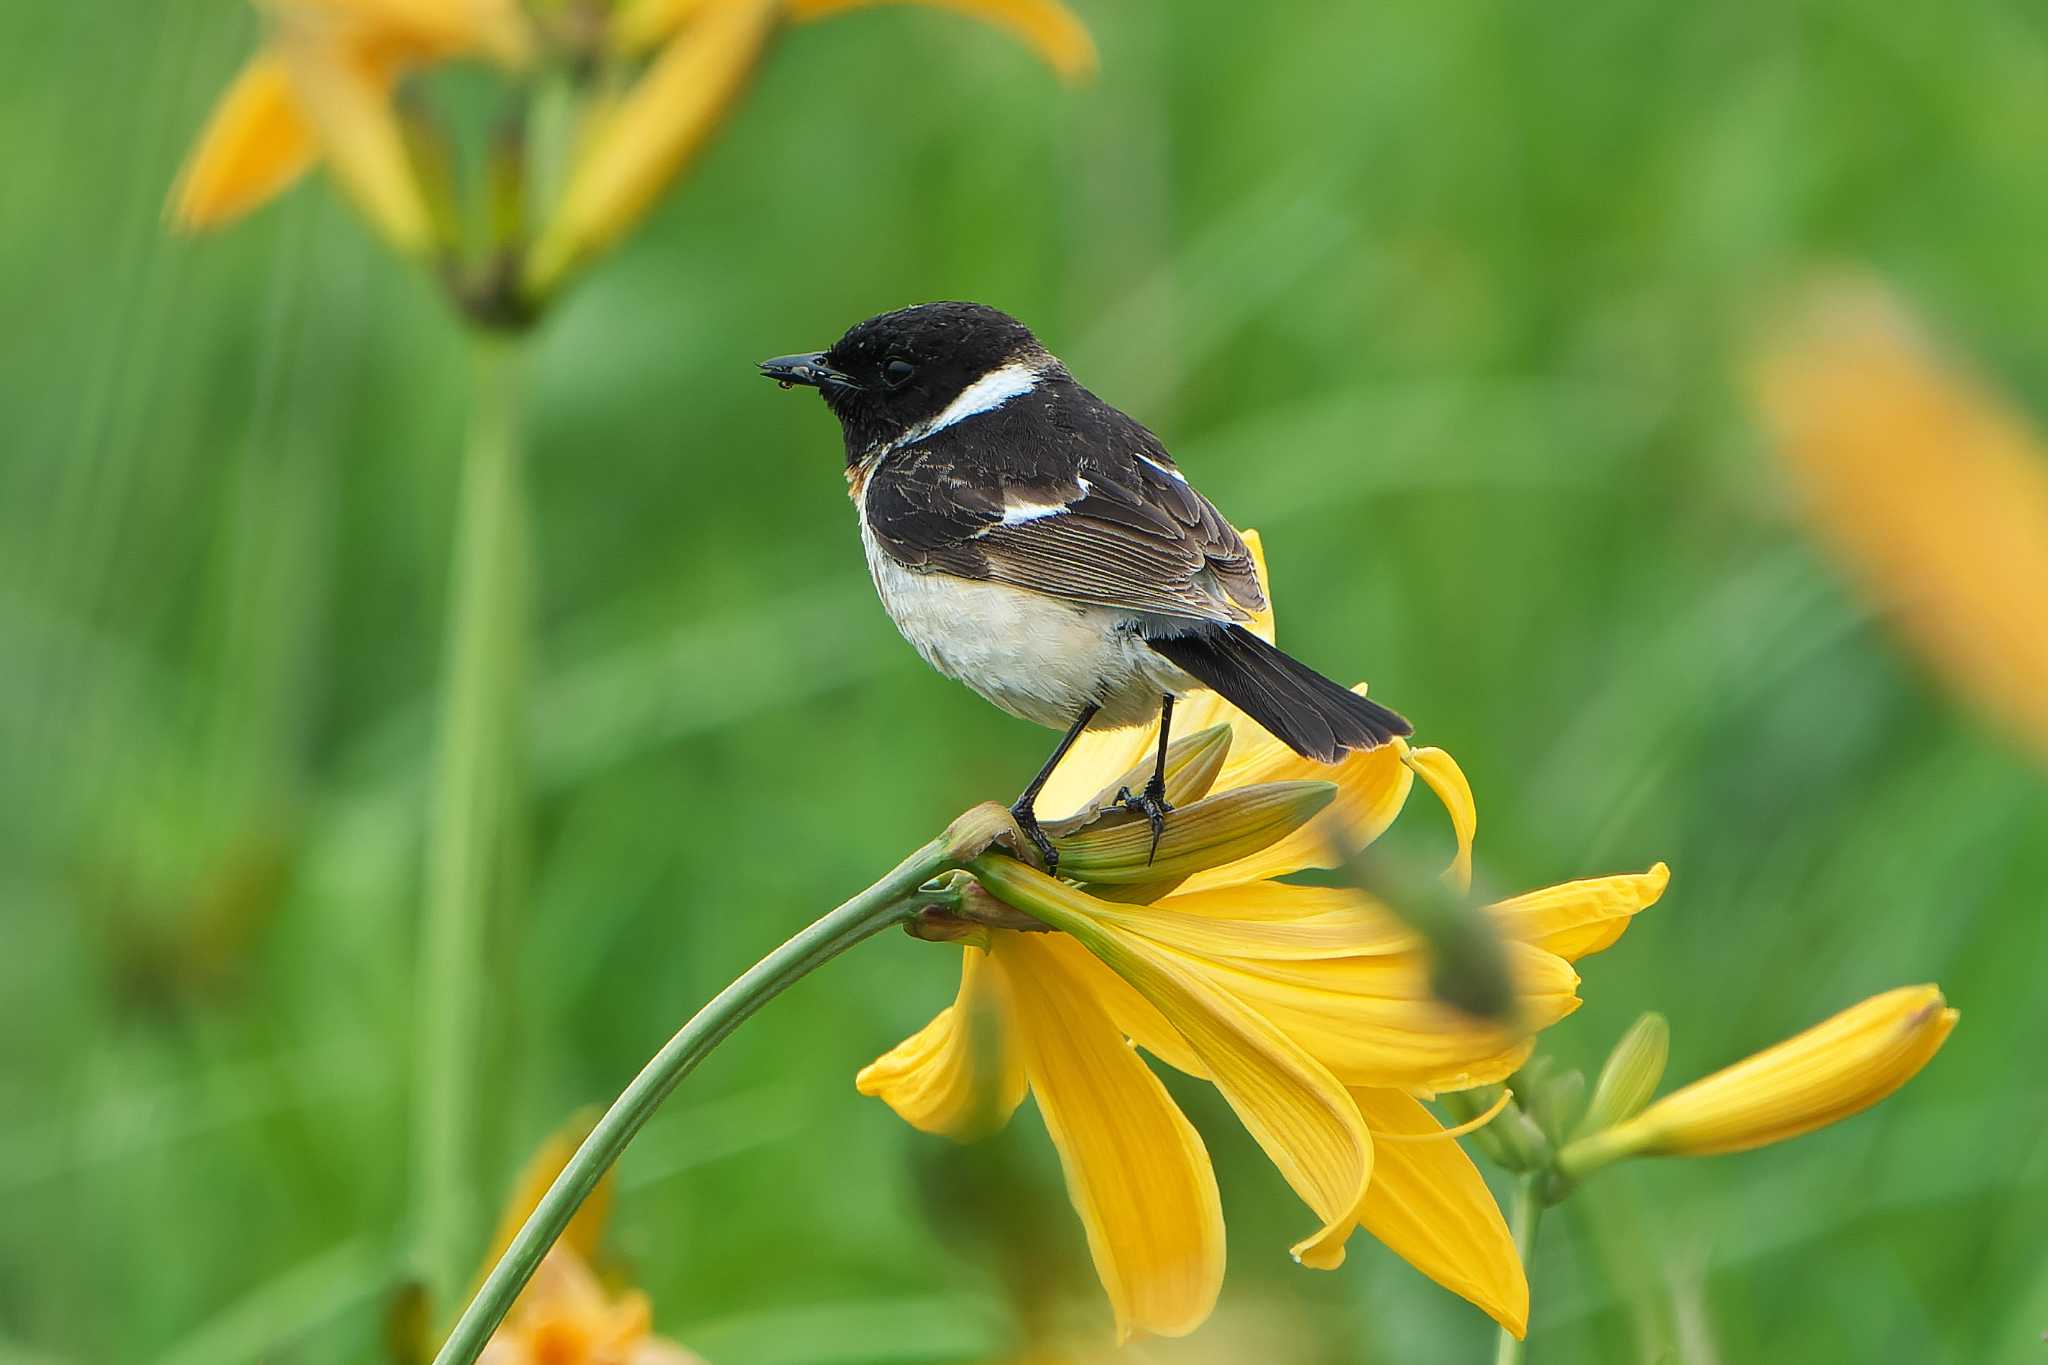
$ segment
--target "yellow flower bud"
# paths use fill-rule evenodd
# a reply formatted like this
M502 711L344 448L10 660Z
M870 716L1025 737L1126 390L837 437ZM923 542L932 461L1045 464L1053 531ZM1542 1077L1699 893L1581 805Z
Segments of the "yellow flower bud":
M1712 1155L1741 1151L1800 1136L1871 1107L1913 1077L1943 1044L1959 1016L1947 1006L1937 985L1903 987L1871 998L1790 1039L1664 1097L1632 1119L1574 1143L1561 1154L1560 1164L1568 1174L1579 1176L1629 1155Z
M1223 865L1268 847L1306 824L1333 801L1337 788L1329 782L1287 781L1234 789L1174 811L1154 851L1154 833L1145 819L1119 811L1070 834L1053 836L1062 874L1080 881L1113 885L1177 879Z

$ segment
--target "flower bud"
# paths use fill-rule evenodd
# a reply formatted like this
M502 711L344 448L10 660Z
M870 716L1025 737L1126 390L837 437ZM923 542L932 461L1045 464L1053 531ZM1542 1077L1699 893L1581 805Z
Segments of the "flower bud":
M1154 852L1152 827L1143 817L1118 811L1064 836L1053 834L1061 875L1081 881L1114 885L1177 879L1234 861L1271 845L1301 827L1330 804L1337 791L1335 784L1318 781L1287 781L1234 789L1173 811Z
M1648 1011L1639 1017L1613 1048L1603 1066L1580 1130L1584 1133L1600 1132L1632 1117L1650 1100L1662 1078L1669 1055L1669 1025L1661 1014Z
M1228 724L1218 724L1182 737L1168 746L1164 768L1165 799L1173 806L1189 805L1208 795L1228 755L1233 735ZM1138 792L1153 774L1154 760L1150 755L1105 787L1088 804L1089 811L1116 807L1120 791Z
M1854 1114L1885 1098L1919 1071L1942 1045L1958 1018L1935 985L1899 988L1865 1001L1784 1042L1670 1094L1632 1118L1574 1143L1559 1156L1565 1172L1576 1177L1630 1155L1709 1155L1736 1152L1800 1136Z

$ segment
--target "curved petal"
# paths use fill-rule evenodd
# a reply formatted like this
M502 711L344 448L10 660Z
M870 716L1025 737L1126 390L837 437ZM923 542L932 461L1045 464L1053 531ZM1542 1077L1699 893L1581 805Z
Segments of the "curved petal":
M592 135L572 170L561 201L535 247L525 280L530 290L546 294L573 267L611 244L639 221L709 139L757 67L781 13L780 0L730 0L711 8L671 42Z
M1657 902L1669 881L1669 867L1661 861L1645 872L1578 880L1526 893L1487 907L1486 911L1504 937L1534 945L1572 962L1606 948L1619 938L1635 914Z
M1188 958L1098 919L1106 904L1011 859L995 858L978 861L975 873L992 893L1012 904L1029 905L1031 914L1076 939L1156 1009L1199 1060L1204 1071L1289 1183L1322 1220L1322 1228L1292 1249L1298 1261L1314 1269L1339 1266L1372 1170L1372 1143L1354 1104L1329 1069L1266 1018L1218 986Z
M904 1120L920 1130L964 1140L982 1136L1004 1125L1024 1096L1025 1078L1006 984L981 948L965 947L962 976L955 1001L918 1032L858 1073L855 1084L860 1093L881 1098Z
M1315 820L1258 853L1190 877L1179 890L1191 892L1267 879L1310 868L1334 867L1337 843L1360 849L1379 837L1398 815L1412 788L1414 773L1402 762L1402 742L1347 755L1337 764L1325 765L1303 758L1248 721L1252 734L1239 734L1213 790L1219 791L1266 782L1307 780L1335 782L1338 791L1330 806Z
M1444 876L1445 881L1461 893L1469 892L1472 880L1472 855L1476 829L1476 805L1469 783L1458 764L1446 751L1433 747L1411 748L1404 745L1403 762L1421 777L1444 806L1452 821L1457 841L1457 851Z
M268 201L303 175L317 159L316 137L300 108L284 66L275 54L263 53L248 62L216 104L171 193L168 213L175 227L195 231L221 227Z
M1393 1089L1357 1088L1350 1091L1367 1124L1377 1134L1416 1136L1426 1140L1377 1142L1375 1173L1360 1215L1365 1229L1438 1284L1478 1306L1519 1339L1525 1333L1529 1303L1528 1282L1509 1230L1480 1172L1455 1140L1440 1137L1442 1127L1426 1108L1408 1095Z
M1055 0L913 0L925 6L950 10L1006 30L1033 50L1063 78L1072 81L1094 75L1098 62L1095 46L1087 28L1073 12ZM904 0L789 0L788 11L792 20L800 22L824 18L885 3L900 3Z
M1200 1138L1150 1069L1126 1044L1083 985L1037 935L998 931L992 938L992 954L1012 983L1024 1061L1040 1110L1063 1165L1071 1200L1082 1219L1095 1265L1116 1313L1120 1341L1139 1331L1178 1337L1201 1325L1213 1308L1224 1273L1224 1227L1213 1169Z

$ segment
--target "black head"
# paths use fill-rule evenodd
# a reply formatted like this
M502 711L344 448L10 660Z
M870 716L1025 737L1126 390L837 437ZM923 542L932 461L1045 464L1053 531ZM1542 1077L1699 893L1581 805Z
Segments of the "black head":
M761 363L761 373L784 384L816 387L842 424L849 463L921 426L930 424L972 385L993 373L1013 366L1037 372L1057 365L1023 324L994 308L967 302L935 302L893 311L855 325L827 351L781 357Z

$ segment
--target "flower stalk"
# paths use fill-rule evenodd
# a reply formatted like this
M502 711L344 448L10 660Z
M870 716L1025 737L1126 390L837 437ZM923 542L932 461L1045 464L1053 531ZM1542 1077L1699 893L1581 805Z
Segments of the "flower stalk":
M1509 1226L1517 1255L1524 1266L1531 1264L1534 1244L1545 1202L1539 1189L1540 1174L1530 1173L1517 1178L1509 1216ZM1498 1335L1495 1365L1519 1365L1523 1358L1525 1339L1503 1326Z
M568 1227L578 1209L660 1104L706 1055L767 1002L814 969L889 926L908 922L924 904L923 885L949 866L952 842L942 835L910 855L884 877L780 944L693 1015L646 1065L598 1121L542 1197L492 1269L435 1358L435 1365L468 1365L476 1359L547 1252ZM951 893L940 892L942 902L952 901Z
M471 1221L479 1128L476 1104L491 920L509 901L518 830L517 726L524 650L527 550L520 440L520 345L512 338L477 333L474 343L471 433L463 458L431 815L418 977L422 1044L416 1084L415 1152L419 1215L417 1255L436 1302L447 1303L460 1286Z

